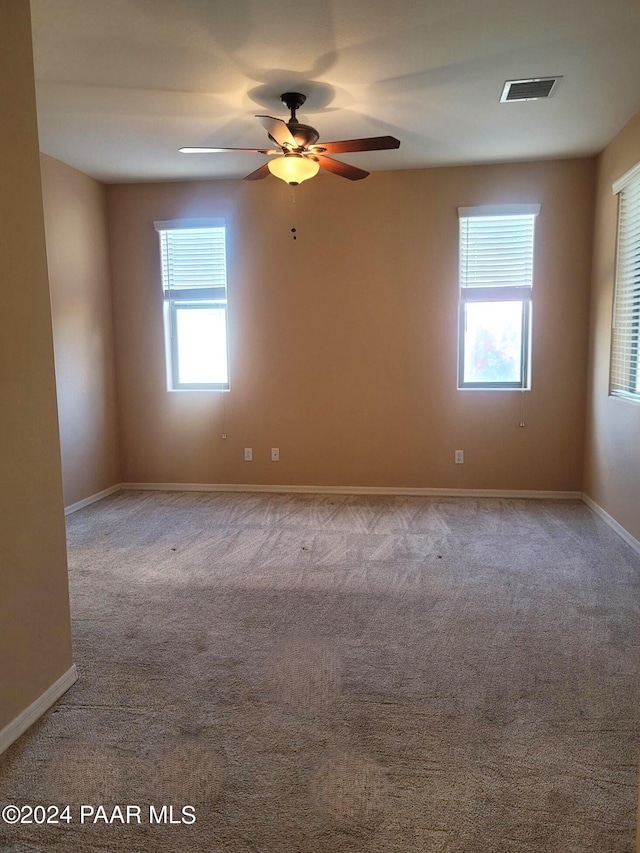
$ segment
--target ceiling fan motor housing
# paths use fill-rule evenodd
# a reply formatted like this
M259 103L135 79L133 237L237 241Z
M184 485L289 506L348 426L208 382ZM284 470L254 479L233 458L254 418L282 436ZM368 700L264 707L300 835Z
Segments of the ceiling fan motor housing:
M319 138L319 134L316 129L311 126L292 120L290 120L287 125L293 137L300 147L307 147L316 143Z
M291 134L300 147L306 148L318 141L319 135L316 129L310 126L297 121L296 112L306 101L306 95L296 92L286 92L281 95L281 102L291 111L291 117L287 124Z

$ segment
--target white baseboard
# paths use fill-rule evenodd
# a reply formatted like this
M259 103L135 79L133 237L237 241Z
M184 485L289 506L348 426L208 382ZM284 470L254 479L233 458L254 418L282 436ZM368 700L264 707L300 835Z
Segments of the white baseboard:
M640 542L601 507L587 495L583 493L582 498L583 502L597 515L635 551L640 555Z
M437 497L481 497L504 498L581 500L582 493L578 491L499 490L487 489L457 489L406 487L340 486L315 486L248 484L205 484L183 483L122 483L120 487L124 490L228 492L283 493L364 495L432 496Z
M0 731L0 755L13 743L63 695L76 681L78 677L75 664L65 673L34 702L9 724Z
M65 516L73 513L83 508L103 499L116 492L121 490L121 484L117 484L101 491L84 499L65 507Z

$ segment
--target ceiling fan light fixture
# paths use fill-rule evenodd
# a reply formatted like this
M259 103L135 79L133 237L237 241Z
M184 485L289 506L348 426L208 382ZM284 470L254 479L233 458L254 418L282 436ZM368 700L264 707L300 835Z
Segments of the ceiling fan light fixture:
M319 170L319 165L317 161L306 157L298 153L290 152L281 157L276 158L268 162L268 170L275 176L289 184L295 186L315 176Z

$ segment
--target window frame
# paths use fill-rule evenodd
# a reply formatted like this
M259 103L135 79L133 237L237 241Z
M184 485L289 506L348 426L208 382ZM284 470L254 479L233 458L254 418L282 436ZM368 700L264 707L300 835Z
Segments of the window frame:
M617 223L615 265L612 308L608 396L640 404L640 234L638 230L640 223L640 163L638 163L613 183L612 192L617 198ZM622 333L620 341L616 333L620 325L626 323L630 326L630 331ZM622 245L629 237L631 233L631 248ZM625 198L626 193L632 194L630 200ZM629 204L633 207L629 213ZM628 375L623 378L624 371Z
M458 357L457 384L458 390L529 390L531 386L531 338L533 275L535 248L535 221L540 211L540 204L505 204L458 208L459 228L459 296L458 319ZM514 285L488 285L463 287L463 265L469 261L463 256L462 231L465 220L472 218L522 217L527 216L532 218L531 276L529 283ZM519 303L522 307L519 379L514 381L464 381L467 310L468 303L491 302Z
M171 381L168 391L200 391L204 390L219 391L229 391L228 319L228 312L226 303L207 300L189 301L165 298L166 312L170 315L164 322L168 323L169 333L169 362L167 366ZM198 310L212 308L222 308L225 314L227 383L188 383L179 381L179 363L178 348L177 321L176 315L178 310Z
M528 390L530 386L529 379L530 347L531 299L499 299L494 300L466 299L461 298L459 309L459 335L458 358L458 390ZM466 327L466 305L477 302L490 301L522 304L521 332L520 380L512 382L473 382L464 380L465 337Z
M163 300L163 310L165 349L165 359L167 390L171 392L194 391L230 391L228 288L227 263L227 222L221 218L200 218L153 222L159 237L159 247L161 262L161 281ZM212 308L223 309L224 313L227 382L205 382L199 383L179 382L179 358L177 326L177 310L199 310ZM224 286L220 285L171 288L165 278L165 262L162 232L182 230L209 229L224 229Z

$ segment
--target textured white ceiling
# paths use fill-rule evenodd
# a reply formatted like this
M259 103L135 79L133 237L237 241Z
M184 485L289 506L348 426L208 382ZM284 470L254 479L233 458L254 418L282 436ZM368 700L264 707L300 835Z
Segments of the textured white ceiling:
M599 151L640 108L640 2L634 0L400 0L279 0L278 4L255 0L31 0L41 150L106 182L171 179L241 177L265 162L260 154L180 155L179 146L259 147L267 144L266 134L253 115L266 114L289 118L278 96L289 89L303 92L309 97L298 118L318 128L322 141L392 134L401 140L400 150L345 155L338 158L370 170L588 155ZM547 101L499 104L504 80L562 74L557 93Z

